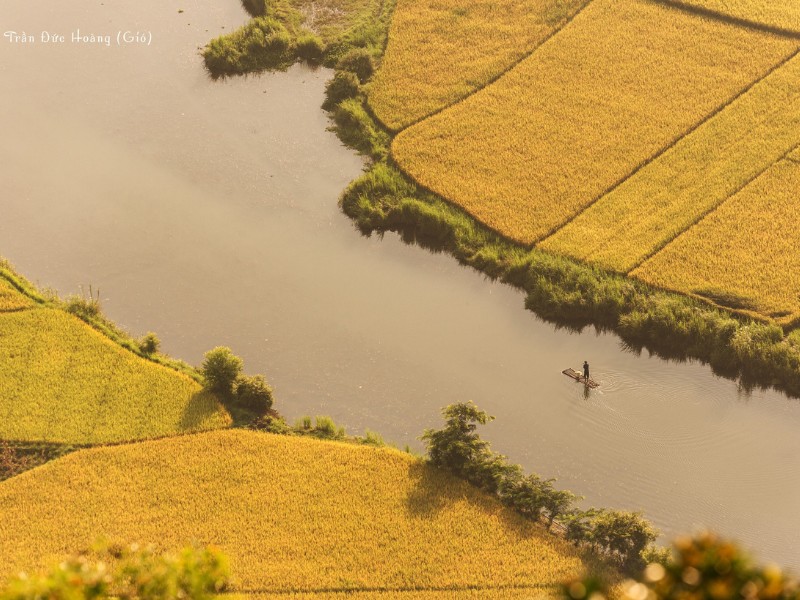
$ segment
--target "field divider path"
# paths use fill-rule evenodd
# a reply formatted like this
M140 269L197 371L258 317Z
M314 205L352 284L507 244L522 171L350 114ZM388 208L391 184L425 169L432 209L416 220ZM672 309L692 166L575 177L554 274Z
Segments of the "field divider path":
M800 249L795 225L800 215L796 192L800 187L799 143L790 159L779 161L718 207L631 273L634 277L654 286L701 298L718 305L772 318L785 330L796 327L800 319L800 274L792 267L800 258Z
M391 132L394 137L401 132L427 120L449 109L462 103L476 94L495 83L515 68L521 63L532 56L541 48L570 24L596 0L588 0L584 5L571 15L560 25L551 32L544 38L533 48L521 56L506 68L493 76L483 84L451 103L441 107L395 130L392 129L383 122L371 107L368 100L366 104L370 114L384 129Z
M698 215L696 219L685 228L653 248L654 249L634 264L625 274L629 276L635 270L681 236L715 212L732 198L754 183L771 169L784 160L789 160L800 164L800 161L794 159L791 155L800 149L800 143L788 150L784 154L774 161L769 163L728 195L725 199Z
M611 193L637 174L645 167L657 160L687 137L718 115L724 110L794 58L800 54L800 45L793 52L774 65L760 77L746 85L727 100L691 126L653 154L635 166L630 172L619 179L567 219L554 227L532 245L536 246L540 242L548 238L593 206L604 197ZM656 0L647 0L655 4L662 4Z
M307 589L298 588L294 589L265 588L255 589L231 589L219 593L220 596L233 595L284 595L351 594L382 593L388 594L397 593L432 593L478 591L531 590L557 590L560 585L553 583L520 583L516 584L465 584L454 586L387 587L380 586L359 588L345 587L334 587Z
M750 19L741 18L714 10L690 4L681 0L647 0L653 3L662 5L698 16L716 20L724 23L741 27L760 31L781 37L800 40L800 31L789 28L780 27L771 25ZM788 2L793 0L785 0Z

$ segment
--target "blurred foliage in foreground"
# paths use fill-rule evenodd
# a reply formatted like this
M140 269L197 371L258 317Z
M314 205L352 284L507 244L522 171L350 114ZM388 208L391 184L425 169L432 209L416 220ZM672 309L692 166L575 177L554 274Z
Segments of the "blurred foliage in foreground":
M775 566L757 566L734 542L720 538L712 533L705 532L692 537L679 538L674 542L672 554L658 562L651 562L636 580L630 579L624 582L619 593L609 589L598 579L586 579L572 582L564 586L564 598L571 600L603 600L609 595L629 600L800 600L800 583Z
M90 600L110 598L121 600L167 600L178 599L207 600L227 588L229 572L226 556L212 548L200 549L186 548L176 555L158 554L149 548L141 548L134 545L128 548L112 547L105 550L100 560L90 560L86 555L78 555L63 562L44 576L30 577L23 573L9 583L6 588L0 591L0 600Z

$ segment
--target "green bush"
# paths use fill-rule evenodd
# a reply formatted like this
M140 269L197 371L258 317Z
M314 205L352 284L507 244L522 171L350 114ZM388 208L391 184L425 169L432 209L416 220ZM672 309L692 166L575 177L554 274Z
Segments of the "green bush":
M384 440L381 435L375 432L368 430L366 430L363 437L357 437L356 441L362 444L367 445L378 447L382 447L386 445Z
M149 332L139 340L139 349L141 353L148 356L154 354L159 351L160 345L160 341L156 334L152 332Z
M249 13L251 17L256 17L265 15L266 11L266 4L265 0L242 0L243 8Z
M345 431L343 427L338 427L330 417L326 416L317 416L315 419L314 436L325 439L341 439L345 438Z
M323 61L325 50L324 44L319 37L311 33L306 33L299 36L296 41L296 53L299 58L304 60L313 65L318 65Z
M285 421L282 417L280 417L269 415L264 415L253 420L248 426L248 428L260 431L282 435L292 435L294 431Z
M351 98L355 98L359 93L360 88L358 79L355 74L348 71L337 71L332 79L327 82L325 89L325 100L323 104L323 109L327 110L331 110L340 103L345 100Z
M234 382L240 374L243 367L242 359L234 355L229 347L217 347L205 353L204 360L200 370L207 388L228 397L232 395Z
M345 53L339 60L336 66L337 70L348 71L354 73L362 84L367 82L372 76L375 70L375 64L372 56L366 48L353 48Z
M273 404L273 395L271 387L268 385L264 377L260 375L250 376L241 375L236 379L235 386L235 392L237 403L242 407L261 415L267 413L271 408Z
M69 313L74 315L85 321L90 322L102 316L100 304L99 300L91 299L87 299L77 296L71 296L66 300L65 310Z

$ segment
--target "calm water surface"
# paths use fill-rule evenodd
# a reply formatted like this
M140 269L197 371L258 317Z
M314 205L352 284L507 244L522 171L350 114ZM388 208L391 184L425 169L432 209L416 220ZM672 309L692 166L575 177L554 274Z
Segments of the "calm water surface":
M704 524L739 538L761 558L800 568L800 435L800 403L773 392L746 394L700 365L671 363L625 352L616 336L560 332L523 310L523 295L457 265L453 259L404 245L394 236L362 238L336 207L337 194L361 171L363 161L339 144L319 107L329 71L294 67L289 72L212 83L206 77L197 51L208 39L245 21L236 0L120 3L81 0L42 3L3 0L1 27L39 36L41 32L115 34L119 31L152 32L151 46L17 44L0 40L0 182L0 251L34 281L68 295L91 283L100 289L107 314L136 334L157 331L167 352L196 364L207 349L224 343L244 357L248 372L265 372L276 389L280 410L292 419L303 414L329 414L354 433L369 427L400 445L420 446L416 438L425 427L438 426L441 406L470 398L498 418L484 433L498 451L586 497L586 504L641 510L669 535ZM588 358L601 389L589 393L559 372Z

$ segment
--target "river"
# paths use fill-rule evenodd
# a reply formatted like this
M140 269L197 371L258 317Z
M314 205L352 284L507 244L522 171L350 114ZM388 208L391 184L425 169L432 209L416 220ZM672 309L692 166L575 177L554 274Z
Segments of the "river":
M704 524L739 539L761 559L800 568L800 435L800 402L771 391L746 393L700 364L670 362L626 351L614 335L557 330L523 309L523 294L458 265L452 258L403 244L396 236L364 238L337 208L337 195L362 170L362 159L340 145L319 106L330 71L294 66L289 72L211 82L197 51L212 37L245 21L236 0L117 3L82 0L43 3L3 0L3 28L36 36L35 44L0 39L0 182L0 252L33 281L67 295L91 284L99 289L106 314L136 335L156 330L166 352L197 365L210 347L227 344L244 358L247 372L264 372L276 390L278 409L292 419L304 414L328 414L354 434L373 429L394 443L420 449L419 433L441 424L440 409L448 403L470 399L498 418L483 433L497 451L584 496L586 505L642 510L668 537ZM152 34L152 42L123 45L69 41L77 29L81 35ZM601 389L589 392L560 373L567 366L578 368L586 358ZM63 43L42 43L41 33L66 36Z

